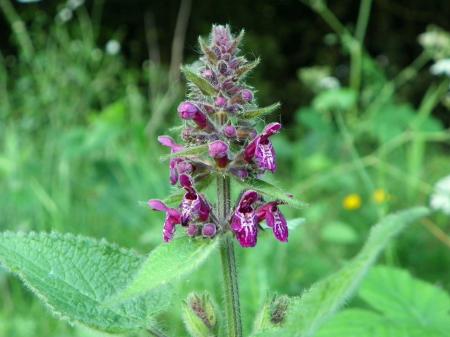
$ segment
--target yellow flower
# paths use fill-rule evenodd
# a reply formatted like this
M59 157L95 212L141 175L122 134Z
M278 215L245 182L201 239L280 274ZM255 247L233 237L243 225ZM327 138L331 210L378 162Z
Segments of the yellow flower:
M388 196L384 189L380 189L382 188L375 190L373 194L373 200L376 202L374 203L380 204L384 202L388 199Z
M361 207L362 201L360 196L361 195L353 193L355 194L350 194L345 197L342 204L345 209L350 210L355 210Z

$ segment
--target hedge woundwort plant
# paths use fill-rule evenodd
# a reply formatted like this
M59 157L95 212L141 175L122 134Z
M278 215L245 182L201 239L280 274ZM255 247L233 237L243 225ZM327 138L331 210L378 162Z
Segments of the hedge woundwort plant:
M243 31L237 36L232 35L228 26L217 25L213 27L209 43L199 39L202 54L196 67L199 75L185 68L189 91L187 99L178 106L179 117L185 122L181 137L184 144L178 144L170 136L160 136L158 139L161 144L170 148L173 155L170 161L170 183L184 189L185 193L179 207L172 209L159 200L151 200L147 203L152 209L165 212L166 216L163 229L163 239L169 243L173 238L177 225L184 228L188 236L209 238L220 237L225 289L226 310L230 336L242 336L242 331L239 304L239 295L236 264L233 245L230 236L234 236L242 247L254 247L257 242L259 223L265 221L279 241L288 242L288 229L286 220L278 206L284 203L278 200L265 202L261 194L251 189L244 190L236 204L232 206L230 192L230 175L244 181L261 177L267 171L276 172L276 153L269 138L280 131L281 123L268 123L259 134L255 126L255 119L261 112L255 102L254 91L244 82L245 76L257 65L258 61L248 62L245 57L239 55L239 48L243 35ZM204 180L216 175L217 191L216 203L208 201L204 195L199 192L197 186ZM190 155L189 149L203 146L204 151Z
M182 69L188 82L188 98L178 106L178 114L184 123L179 142L168 136L159 136L159 142L170 149L169 160L169 182L179 190L164 200L151 200L147 203L153 210L165 212L162 243L144 257L133 251L90 238L56 233L0 233L0 262L19 277L46 305L59 318L111 333L126 333L144 330L157 337L168 336L155 322L159 313L167 308L172 290L169 283L195 270L219 245L222 264L225 322L221 322L218 308L207 293L189 295L182 308L182 316L187 330L192 337L243 337L240 307L240 297L234 247L235 241L243 248L255 247L264 222L279 242L288 242L288 224L279 207L283 205L302 207L301 202L262 179L266 173L274 173L277 167L276 155L270 138L281 130L281 123L270 123L257 129L257 120L278 108L279 104L261 108L256 105L254 90L244 82L245 77L258 64L259 60L250 62L238 53L243 34L232 35L228 26L213 26L209 42L199 39L202 55L197 63ZM369 238L359 254L333 275L317 283L299 297L271 296L260 310L253 324L252 337L311 337L324 321L332 315L353 292L361 279L388 242L409 223L428 213L425 208L416 208L388 216L372 229ZM217 193L215 199L205 197L204 191L215 180ZM242 189L235 201L231 197L231 180ZM244 252L252 255L252 249Z

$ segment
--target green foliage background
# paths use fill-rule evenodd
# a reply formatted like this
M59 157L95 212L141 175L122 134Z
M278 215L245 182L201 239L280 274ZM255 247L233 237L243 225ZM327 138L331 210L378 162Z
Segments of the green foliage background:
M296 296L316 280L335 271L357 252L366 238L371 226L389 213L407 207L428 204L435 182L450 173L448 79L444 76L431 76L429 69L436 60L450 57L448 50L423 49L416 39L431 23L448 30L449 4L444 1L429 1L429 8L421 2L407 3L411 16L401 14L402 2L374 1L366 38L366 48L355 52L346 32L334 32L310 7L299 2L259 3L242 1L238 4L220 3L213 7L194 3L183 52L187 62L195 58L197 34L207 35L211 22L226 21L234 24L234 29L247 28L245 51L262 57L262 64L249 80L258 90L257 97L262 106L278 100L284 103L272 119L283 121L286 130L274 139L279 159L279 171L271 182L290 191L309 205L302 210L285 209L288 218L305 218L304 223L292 230L288 246L279 244L265 233L256 249L239 251L243 312L247 334L251 329L251 320L272 291ZM0 230L69 232L103 238L145 254L161 242L162 215L149 211L144 203L150 198L165 198L170 192L166 162L157 160L164 152L157 146L156 136L177 124L176 107L183 96L184 87L169 74L170 50L178 5L171 1L146 7L150 20L146 20L138 1L132 5L124 18L113 15L120 4L89 3L72 11L72 19L62 23L59 13L70 6L65 3L21 4L0 0L2 12L0 58ZM448 292L450 288L449 216L437 211L425 220L410 227L385 253L382 262L391 267L408 269L413 275ZM20 282L0 268L0 336L98 336L82 327L71 327L54 319ZM204 266L176 286L176 293L167 313L161 314L166 327L180 337L185 334L178 312L180 301L192 290L210 290L217 303L221 302L219 257L213 254ZM358 296L319 336L350 336L334 327L349 319L369 315L368 324L392 319L392 299L381 313L370 292L385 294L383 287L373 289L373 281L390 286L379 267ZM350 1L330 5L350 34L355 30L359 3ZM160 61L151 53L148 61L145 27L157 33ZM353 193L359 196L362 205L354 209L343 208L344 199ZM104 48L110 38L121 42L121 51L112 55ZM326 89L320 84L325 76L339 80L340 87ZM351 73L356 66L360 71L360 84L356 86ZM404 281L397 292L402 295L412 283ZM405 293L400 309L413 305ZM401 271L392 271L393 278L409 278ZM381 191L385 197L379 203L373 196ZM444 316L439 322L448 333ZM316 10L321 1L309 1ZM420 332L416 336L429 336L430 331Z

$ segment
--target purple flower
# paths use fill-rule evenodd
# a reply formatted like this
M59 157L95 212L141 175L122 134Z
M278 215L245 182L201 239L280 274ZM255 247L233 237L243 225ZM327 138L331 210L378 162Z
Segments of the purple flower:
M207 127L208 123L208 119L206 115L195 105L192 103L187 101L180 104L177 109L181 118L185 120L193 120L201 130Z
M224 127L223 128L223 133L226 137L231 138L235 138L237 134L236 128L232 125L229 124Z
M181 163L185 163L185 160L184 160L180 158L172 158L169 163L170 175L170 181L172 185L176 184L178 180L178 178L179 172L177 168L179 167ZM158 141L163 145L168 147L171 149L171 153L176 153L181 151L185 149L184 148L183 146L176 143L175 142L170 136L167 136L163 135L165 136L160 136L158 137ZM184 165L184 167L183 172L187 172L186 168L188 168L188 166ZM192 164L190 168L192 171Z
M224 142L220 140L217 140L213 142L209 144L209 155L214 159L215 159L217 165L222 168L227 166L228 162L229 162L228 155L229 146Z
M241 92L241 96L242 98L245 102L249 102L252 101L253 97L253 95L252 91L251 91L247 89L243 89Z
M287 222L285 218L277 206L283 203L276 201L273 202L270 202L262 206L256 211L257 217L259 222L265 219L266 222L269 227L272 228L274 235L279 241L284 242L288 242L288 231Z
M148 204L153 210L166 212L166 217L164 222L163 233L163 238L165 242L171 241L173 237L175 232L175 228L176 224L181 224L181 216L180 212L176 209L167 207L162 201L153 199L148 201Z
M234 213L231 220L231 228L235 233L237 239L242 247L254 247L257 241L258 221L256 213L253 207L253 204L260 199L258 193L252 190L249 190L243 193Z
M216 225L213 223L208 223L204 225L202 229L202 234L204 237L211 238L215 236L217 231Z
M249 145L245 148L244 153L244 159L248 162L255 161L258 167L264 171L269 169L271 172L275 172L276 168L275 152L272 144L269 137L275 134L279 131L281 127L281 123L269 123L265 128L261 134L251 141Z
M191 178L187 174L182 174L179 178L180 184L186 191L186 192L181 203L181 222L182 226L187 226L190 221L193 221L198 219L203 222L208 220L211 208L203 196L198 193L193 187Z
M215 100L215 105L219 107L224 107L226 105L227 101L224 97L220 96L218 96Z

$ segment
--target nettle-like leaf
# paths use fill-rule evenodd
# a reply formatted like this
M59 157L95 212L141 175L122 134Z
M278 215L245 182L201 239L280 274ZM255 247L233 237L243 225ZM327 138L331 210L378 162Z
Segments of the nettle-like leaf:
M359 297L377 311L354 308L345 310L337 315L319 330L317 337L358 337L370 330L373 337L424 336L429 337L433 336L440 337L448 336L450 325L450 295L443 290L424 281L414 278L406 271L392 267L380 266L370 271L363 283L359 292Z
M271 113L278 109L278 108L282 105L278 102L266 107L263 107L252 110L248 110L243 113L239 116L245 119L252 119L270 114Z
M402 211L388 216L372 228L368 239L359 253L345 266L339 271L314 285L301 296L296 298L292 298L289 305L288 314L286 321L282 328L272 328L255 334L254 337L273 337L277 336L290 337L308 337L313 336L319 327L335 313L354 292L369 268L374 262L387 243L409 224L428 214L429 210L423 207L419 207Z
M202 264L211 253L217 246L219 240L193 239L186 237L182 237L174 240L169 243L163 243L152 251L140 268L131 282L111 300L114 304L120 301L128 300L137 296L142 295L185 275L193 271Z
M56 316L72 323L81 323L98 330L110 332L123 332L144 328L148 328L152 320L152 316L167 304L167 294L163 291L156 291L139 298L110 307L104 306L104 301L126 285L131 275L135 274L145 258L131 251L110 244L103 240L99 241L84 237L67 234L49 233L16 233L6 232L0 234L0 263L19 277L50 309Z
M255 179L247 181L243 181L236 178L236 181L243 187L248 189L252 189L256 191L273 199L281 201L287 204L292 207L300 209L306 207L305 203L301 202L300 200L296 199L291 195L287 193L275 186L270 183L263 180Z
M203 78L194 71L188 67L184 66L185 67L181 67L181 70L185 76L187 80L188 81L192 83L205 95L209 96L213 96L217 94L216 90L207 80Z

